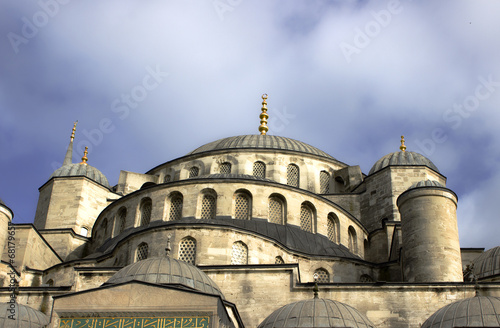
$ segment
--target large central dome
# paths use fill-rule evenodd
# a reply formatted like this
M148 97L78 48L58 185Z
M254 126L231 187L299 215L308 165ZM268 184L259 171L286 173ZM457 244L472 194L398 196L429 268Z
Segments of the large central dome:
M310 145L300 141L284 137L269 135L244 135L240 136L237 136L220 139L201 146L186 155L196 154L211 151L229 149L270 149L291 151L304 153L324 157L335 160L335 158L324 152Z

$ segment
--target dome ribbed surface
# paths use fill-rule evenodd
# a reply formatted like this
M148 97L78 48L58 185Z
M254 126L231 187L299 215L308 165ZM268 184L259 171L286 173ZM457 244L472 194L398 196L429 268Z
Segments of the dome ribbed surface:
M284 137L269 135L243 135L241 136L237 136L220 139L204 145L187 154L189 155L218 150L229 149L269 149L293 151L305 153L328 158L331 159L336 159L328 154L312 146L300 141Z
M41 328L47 326L49 323L50 319L47 315L28 306L15 303L11 309L11 304L7 303L0 303L0 327L7 328ZM8 317L13 314L9 311L12 309L15 312L14 321Z
M408 189L408 190L416 188L425 187L446 187L437 181L433 180L422 180L411 185Z
M474 267L474 274L478 276L478 278L483 278L491 276L500 274L500 245L484 252L473 261Z
M438 168L426 157L418 153L406 151L399 151L384 156L377 161L370 170L369 175L374 173L390 165L399 166L411 165L420 166L426 166L438 172L439 172Z
M478 296L469 298L452 303L440 309L427 319L422 326L422 328L460 327L500 327L500 299L495 297L488 296Z
M108 280L106 284L115 284L127 282L134 280L157 284L179 284L210 294L219 295L224 298L223 294L218 287L206 274L196 267L185 262L167 257L156 257L136 262L121 269Z
M61 177L80 176L84 176L108 188L110 187L107 179L102 172L101 172L96 168L87 164L87 165L75 163L69 164L64 165L55 171L50 177Z
M257 328L302 327L374 327L373 323L356 309L350 306L340 302L327 299L321 299L310 299L296 302L286 305L275 311L264 320Z

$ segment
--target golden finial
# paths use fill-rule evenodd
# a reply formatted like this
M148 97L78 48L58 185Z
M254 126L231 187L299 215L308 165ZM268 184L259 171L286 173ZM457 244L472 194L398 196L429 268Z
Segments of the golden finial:
M404 136L401 136L401 143L400 150L403 152L405 152L406 148L405 143Z
M262 97L263 101L262 102L262 109L261 107L262 112L260 115L260 123L259 130L261 133L261 135L266 135L266 134L269 129L267 126L267 120L269 117L267 113L267 103L266 101L268 96L266 95L268 94L263 94Z
M78 122L78 119L75 123L74 121L74 125L72 131L71 137L71 141L73 141L75 137L76 126Z
M79 164L87 165L88 158L87 157L88 152L88 148L87 146L85 147L84 156L82 158L82 162Z

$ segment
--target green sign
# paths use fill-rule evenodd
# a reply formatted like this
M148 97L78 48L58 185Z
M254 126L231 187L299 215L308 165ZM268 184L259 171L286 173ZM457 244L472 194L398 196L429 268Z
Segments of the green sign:
M61 318L59 328L209 328L209 316L203 317L156 317L152 318L134 317L99 318Z

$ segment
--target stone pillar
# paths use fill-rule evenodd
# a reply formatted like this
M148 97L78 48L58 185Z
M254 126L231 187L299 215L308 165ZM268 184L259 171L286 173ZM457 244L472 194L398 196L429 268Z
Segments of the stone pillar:
M8 230L8 226L9 224L12 220L13 216L13 212L0 200L0 253L0 258L1 258L4 251L6 244L7 246Z
M397 203L401 216L402 241L403 245L403 264L404 280L408 282L463 282L461 258L456 215L457 197L452 191L443 187L427 186L409 189L398 197Z

